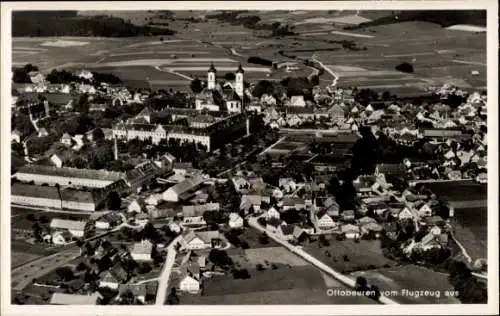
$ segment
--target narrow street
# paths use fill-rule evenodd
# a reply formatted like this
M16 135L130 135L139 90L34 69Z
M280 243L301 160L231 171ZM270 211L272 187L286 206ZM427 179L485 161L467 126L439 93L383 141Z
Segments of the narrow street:
M348 287L354 289L356 281L344 275L339 272L334 270L327 265L322 262L309 254L300 248L280 239L274 234L269 232L263 227L258 223L256 218L253 217L248 219L249 226L267 234L267 236L283 246L293 253L299 256L319 269ZM392 305L397 305L400 304L386 297L382 296L378 299L381 304Z
M155 305L164 305L166 299L166 295L168 290L170 276L173 265L174 264L177 252L176 253L175 247L182 237L181 234L171 242L167 248L167 256L164 265L163 265L161 274L159 278L159 282L158 287L156 298Z

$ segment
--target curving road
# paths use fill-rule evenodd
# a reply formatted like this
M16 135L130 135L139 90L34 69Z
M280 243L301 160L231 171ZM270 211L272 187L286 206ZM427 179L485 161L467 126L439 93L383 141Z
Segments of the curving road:
M311 59L315 62L316 62L327 72L334 77L334 79L331 85L333 87L335 87L337 84L339 78L338 75L333 72L330 68L326 66L320 61L315 58Z

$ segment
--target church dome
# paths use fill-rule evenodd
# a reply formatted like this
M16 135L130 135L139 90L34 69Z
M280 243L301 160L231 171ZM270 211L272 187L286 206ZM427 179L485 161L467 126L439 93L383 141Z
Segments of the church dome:
M236 72L237 73L244 73L244 71L241 64L239 64L239 66Z
M209 72L214 72L215 74L216 70L213 63L212 62L208 71Z

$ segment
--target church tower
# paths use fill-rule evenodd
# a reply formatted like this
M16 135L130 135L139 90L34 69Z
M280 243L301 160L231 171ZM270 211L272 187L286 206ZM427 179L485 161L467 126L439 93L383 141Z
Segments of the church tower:
M214 90L216 81L215 79L216 77L216 70L213 64L212 62L208 71L207 78L207 83L208 87L206 87L210 90Z
M240 64L236 72L235 85L235 91L242 99L244 95L244 71L241 65L242 64Z

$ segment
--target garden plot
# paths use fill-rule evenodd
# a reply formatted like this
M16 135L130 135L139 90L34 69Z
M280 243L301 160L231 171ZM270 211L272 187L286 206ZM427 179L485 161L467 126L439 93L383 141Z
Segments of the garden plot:
M249 261L249 263L253 265L262 264L266 261L270 263L280 264L294 266L305 266L309 264L306 261L295 255L291 253L286 249L282 247L269 247L265 248L261 248L249 249L245 250L245 254Z

